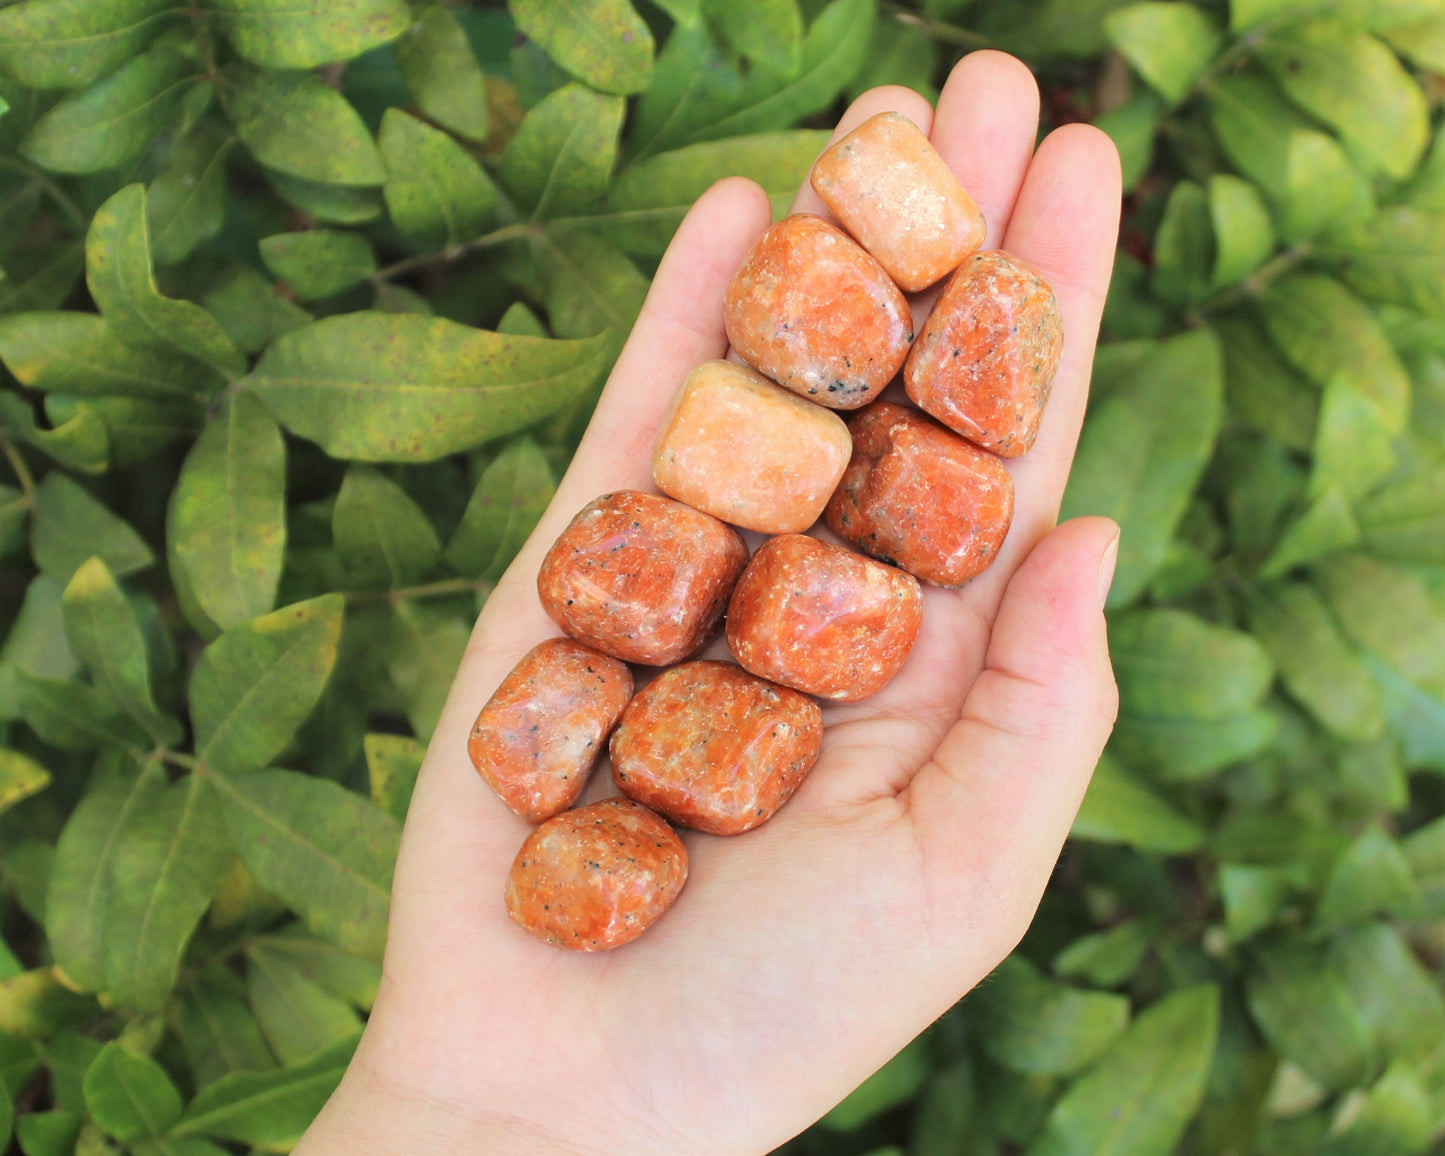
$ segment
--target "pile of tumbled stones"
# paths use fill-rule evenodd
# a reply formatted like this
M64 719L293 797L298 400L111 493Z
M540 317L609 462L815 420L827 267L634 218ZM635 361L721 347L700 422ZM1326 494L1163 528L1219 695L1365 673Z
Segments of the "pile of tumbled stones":
M746 365L712 360L688 375L664 421L652 468L659 495L632 490L604 494L580 511L547 554L537 579L541 603L565 633L528 652L482 709L469 738L469 754L479 773L512 810L536 826L516 857L506 886L506 908L517 924L550 943L578 950L604 950L633 940L669 908L687 879L687 852L671 825L733 836L765 823L795 792L818 758L824 727L818 699L853 703L881 690L906 661L922 624L921 580L948 588L963 585L996 558L1012 518L1014 485L1000 458L1025 454L1035 438L1064 341L1056 296L1038 272L1001 250L982 252L984 216L919 129L903 115L883 112L830 147L815 164L811 183L842 229L815 215L794 214L773 225L754 246L725 294L725 324L733 351ZM608 737L617 797L572 810ZM908 299L952 273L916 342ZM724 618L733 662L688 660L714 636ZM873 399L901 372L914 408ZM667 668L636 694L629 664ZM853 551L805 535L820 517ZM738 528L771 535L751 558ZM858 410L846 425L836 410Z

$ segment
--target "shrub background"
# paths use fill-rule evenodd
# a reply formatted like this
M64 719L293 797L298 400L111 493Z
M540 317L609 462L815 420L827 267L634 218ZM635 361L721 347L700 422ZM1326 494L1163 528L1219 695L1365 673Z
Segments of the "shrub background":
M763 183L781 213L846 97L879 82L907 83L930 95L963 50L991 44L1021 54L1040 74L1047 124L1093 119L1119 142L1126 168L1125 221L1091 404L1064 513L1106 512L1125 526L1110 615L1122 717L1035 926L1014 958L787 1152L927 1156L1270 1156L1445 1152L1445 486L1445 41L1440 0L1242 0L1119 5L1111 0L587 0L498 4L332 0L310 15L256 0L20 0L0 9L0 882L0 1138L27 1155L286 1151L339 1078L376 989L395 845L417 766L477 609L549 499L674 227L713 180L740 171Z

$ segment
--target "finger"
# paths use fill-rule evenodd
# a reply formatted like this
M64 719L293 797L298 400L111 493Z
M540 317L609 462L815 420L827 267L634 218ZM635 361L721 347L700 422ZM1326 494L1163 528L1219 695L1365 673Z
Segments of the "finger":
M932 107L926 99L918 93L903 86L887 85L868 90L852 102L841 118L829 140L830 145L848 134L869 118L885 111L900 112L914 122L925 135L929 133L934 114ZM812 187L810 181L805 181L792 203L790 213L812 213L832 219L831 215Z
M560 632L537 600L535 577L543 554L575 513L593 497L616 488L648 485L653 438L671 395L685 375L700 362L720 355L726 345L721 313L724 290L743 255L770 220L770 205L763 191L750 181L729 180L712 187L689 212L661 263L637 323L612 372L593 421L553 502L481 613L433 737L413 796L396 884L399 893L411 886L423 894L396 909L424 921L440 898L434 880L502 876L527 827L479 784L465 752L466 735L479 709L517 660L532 646Z
M937 882L929 889L960 913L971 909L976 919L980 897L1004 921L1000 934L1016 941L1032 916L1114 721L1118 696L1109 660L1103 606L1116 557L1119 529L1109 518L1074 518L1042 539L1014 575L998 613L983 670L965 699L962 716L902 796L919 834L928 869Z
M1004 240L1004 248L1037 268L1051 284L1058 298L1065 343L1037 441L1028 454L1006 463L1015 482L1015 507L1011 528L996 563L966 590L969 599L987 618L996 609L1014 570L1055 524L1085 411L1094 354L1116 246L1121 202L1121 179L1117 149L1104 133L1088 125L1070 125L1055 131L1041 144L1022 185Z
M954 67L941 92L931 135L932 143L983 212L988 229L984 248L997 247L1003 238L1032 157L1038 129L1040 99L1037 84L1030 70L1019 59L999 51L985 50L968 54Z

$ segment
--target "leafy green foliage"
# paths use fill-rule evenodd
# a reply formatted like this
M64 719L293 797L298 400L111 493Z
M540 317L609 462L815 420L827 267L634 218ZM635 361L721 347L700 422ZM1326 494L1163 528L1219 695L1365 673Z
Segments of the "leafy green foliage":
M510 0L198 0L11 0L0 5L0 654L0 1129L27 1154L289 1151L338 1083L376 994L400 824L475 613L544 511L671 236L694 200L723 176L749 175L784 213L848 95L888 82L934 96L965 45L1020 52L1043 80L1045 125L1092 119L1121 145L1130 199L1089 409L1063 513L1115 516L1124 529L1109 615L1121 715L1039 919L1015 956L813 1129L784 1147L789 1156L1422 1154L1445 1133L1445 1000L1438 973L1445 889L1445 142L1440 120L1445 28L1437 0L744 0Z

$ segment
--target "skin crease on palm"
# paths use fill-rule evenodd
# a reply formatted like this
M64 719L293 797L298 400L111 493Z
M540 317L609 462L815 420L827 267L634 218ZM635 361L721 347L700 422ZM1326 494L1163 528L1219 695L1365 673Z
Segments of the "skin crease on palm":
M983 209L990 227L986 247L1003 247L1037 266L1056 288L1067 342L1039 439L1029 456L1008 463L1017 488L1016 519L996 565L960 591L927 588L923 633L903 672L880 694L856 704L827 706L823 756L795 797L770 823L737 838L685 833L691 876L676 906L637 941L609 953L578 954L547 946L509 921L502 902L504 879L528 829L481 783L464 750L474 715L525 651L559 632L540 607L534 581L542 555L577 510L601 492L650 487L650 459L662 412L689 369L724 352L722 292L771 215L763 190L739 177L720 182L699 199L680 228L557 498L482 612L417 782L397 866L382 988L365 1036L341 1087L296 1150L302 1156L385 1153L763 1154L808 1126L954 1003L1013 948L1030 922L1114 719L1116 698L1100 604L1112 571L1118 528L1105 518L1082 518L1054 528L1079 429L1118 227L1120 181L1117 152L1104 134L1080 124L1054 131L1034 152L1040 96L1029 70L1008 55L979 51L955 67L934 110L913 91L888 86L863 94L844 115L836 136L883 109L903 112L922 128ZM613 793L605 762L583 802ZM824 212L805 187L794 209Z

